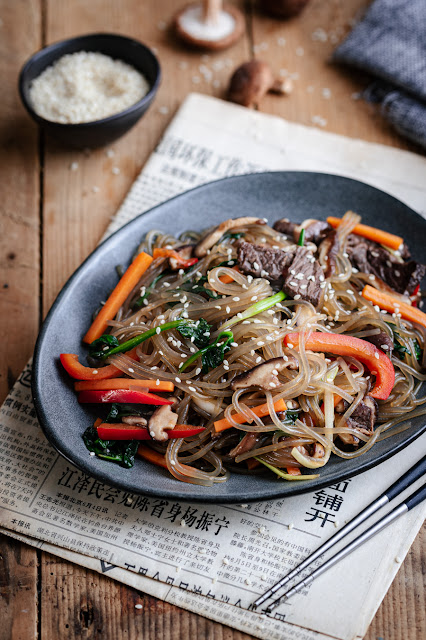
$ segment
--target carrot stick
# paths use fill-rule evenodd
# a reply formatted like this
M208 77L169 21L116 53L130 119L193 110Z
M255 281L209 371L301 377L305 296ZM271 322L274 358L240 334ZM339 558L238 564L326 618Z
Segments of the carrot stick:
M153 259L156 259L162 257L176 257L176 252L172 250L168 249L158 248L154 248L153 253Z
M135 389L141 389L141 388L155 391L172 392L174 389L174 383L166 381L160 381L158 385L156 380L145 380L126 378L114 378L116 379L98 380L92 380L78 381L74 383L74 387L77 392L81 391L90 390Z
M248 470L252 470L260 466L260 462L254 458L248 458L246 461L246 463Z
M113 319L117 312L149 266L152 261L152 257L142 251L136 257L125 272L101 309L83 339L84 342L89 344L100 337L107 328L109 320Z
M96 428L102 424L102 422L103 422L101 418L97 418L94 423L94 428Z
M294 475L296 476L301 475L301 470L297 467L287 467L287 469L286 470L289 475Z
M353 228L352 233L386 246L394 250L398 250L403 242L403 238L382 230L369 226L361 224L358 224ZM341 224L342 220L336 217L327 217L327 221L333 228L337 228Z
M223 275L219 277L219 279L223 284L229 284L233 282L234 282L234 278L231 277L233 276L226 274ZM240 269L239 271L238 267L233 267L233 271L234 270L239 273L240 273Z
M230 428L233 426L228 419L224 418L220 420L215 422L214 421L215 430L217 433ZM250 408L254 413L258 417L264 417L269 414L268 404L266 402L265 404ZM274 403L274 407L276 412L285 411L286 407L284 400L280 399ZM231 415L234 421L240 424L244 424L247 420L245 416L239 413Z
M225 284L229 284L233 282L234 282L234 280L230 275L226 274L225 274L221 276L220 275L219 279L221 283Z
M154 450L147 446L140 444L137 451L138 455L148 461L158 466L168 469L165 457L164 455Z
M400 314L402 318L426 327L426 314L417 308L401 301L397 298L387 293L380 291L369 285L366 285L361 293L363 297L383 309L391 313L396 313Z

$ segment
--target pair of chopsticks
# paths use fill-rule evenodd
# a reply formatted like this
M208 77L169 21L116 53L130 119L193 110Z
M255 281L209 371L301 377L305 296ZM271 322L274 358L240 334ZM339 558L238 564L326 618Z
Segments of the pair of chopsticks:
M304 569L310 565L319 557L362 523L409 487L426 473L426 456L425 456L395 482L382 494L315 551L255 601L252 606L255 610L285 585L301 574ZM263 613L269 613L279 605L304 588L311 582L376 534L400 516L413 508L426 499L426 483L400 504L306 577L267 606Z

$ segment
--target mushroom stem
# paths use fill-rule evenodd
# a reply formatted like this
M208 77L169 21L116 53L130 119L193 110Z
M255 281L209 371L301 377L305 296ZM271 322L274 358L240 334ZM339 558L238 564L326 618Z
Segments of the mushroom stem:
M214 24L218 24L219 16L223 9L223 4L222 0L204 0L203 5L203 19L205 23Z
M175 15L175 27L178 35L186 42L194 46L214 50L224 49L235 43L243 35L245 28L244 16L238 8L232 5L223 6L222 0L200 0L184 7Z
M282 95L282 94L286 95L292 92L293 88L293 81L289 78L283 79L285 80L277 79L275 80L269 90L270 92Z

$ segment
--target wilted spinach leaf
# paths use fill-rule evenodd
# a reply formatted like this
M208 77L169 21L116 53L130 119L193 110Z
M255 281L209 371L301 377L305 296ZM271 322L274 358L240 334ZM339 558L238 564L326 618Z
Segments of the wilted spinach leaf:
M288 410L285 412L285 416L284 423L289 423L294 424L297 419L298 419L300 410Z
M192 341L198 349L200 349L208 345L210 337L210 332L211 326L202 317L200 320L193 322L195 321L188 320L188 322L177 327L178 332L185 338L193 339Z
M422 353L420 345L417 340L414 340L414 354L412 354L410 350L402 344L399 340L400 335L394 328L395 325L388 323L387 324L392 327L394 339L394 351L398 358L402 360L406 356L404 354L413 355L419 363L422 358Z
M206 373L211 369L215 368L223 362L226 352L230 350L230 343L234 340L232 332L228 331L219 334L214 343L201 350L202 364L202 372Z
M129 441L111 441L101 440L98 436L95 426L89 426L82 436L86 447L90 452L94 452L96 456L109 461L114 462L125 468L133 468L135 455L139 444L137 440Z
M139 308L143 306L144 302L152 292L154 289L159 280L168 275L169 275L169 272L165 272L167 273L162 273L157 276L145 290L145 293L138 298L133 304L133 308Z
M111 423L120 422L123 417L131 415L140 415L140 411L136 410L135 406L130 404L112 403L110 409L110 410L104 422Z
M90 344L89 349L89 356L95 358L100 358L105 356L105 352L112 348L119 346L119 343L116 337L108 334L103 334L101 337L95 340Z
M239 233L226 232L221 238L219 242L224 242L225 240L232 239L238 239L240 238L245 234L241 232Z

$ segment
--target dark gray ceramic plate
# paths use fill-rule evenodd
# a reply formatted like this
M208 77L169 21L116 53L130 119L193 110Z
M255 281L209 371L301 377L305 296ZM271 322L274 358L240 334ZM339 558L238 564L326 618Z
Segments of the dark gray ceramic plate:
M228 482L208 488L182 483L170 477L167 471L140 460L129 470L90 456L83 443L81 436L87 426L93 422L94 414L78 403L70 380L59 364L59 353L64 352L79 353L84 361L85 352L80 340L86 331L93 311L116 282L115 265L128 263L140 240L148 230L154 228L177 234L188 229L202 229L230 217L254 215L268 218L270 222L285 216L297 221L312 217L324 219L329 215L342 216L349 208L361 214L363 221L405 237L416 259L422 260L426 225L426 221L400 201L368 185L349 179L331 175L302 172L278 172L235 177L208 184L183 194L138 217L117 232L96 249L68 281L56 300L45 321L36 345L33 369L33 392L36 410L45 434L54 447L67 459L82 470L104 482L129 491L173 499L209 502L241 502L290 496L326 486L373 467L407 445L426 429L424 418L414 419L408 430L375 445L369 453L348 461L333 457L316 480L307 482L286 482L270 476L249 476L233 475Z

